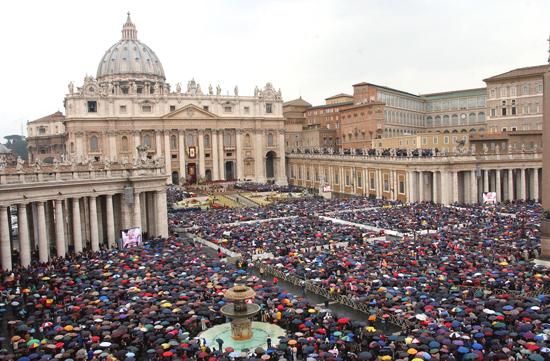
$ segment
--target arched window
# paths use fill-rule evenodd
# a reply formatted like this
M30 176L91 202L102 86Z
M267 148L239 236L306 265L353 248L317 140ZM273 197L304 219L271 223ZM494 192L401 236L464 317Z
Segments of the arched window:
M469 122L471 123L475 123L476 121L476 114L474 113L470 113L469 116Z
M441 125L441 118L439 115L435 117L435 124L436 126Z
M450 117L448 115L444 115L443 118L443 125L449 125L450 123Z
M245 137L245 145L246 147L250 147L251 145L251 136L248 134L246 134Z
M151 139L150 135L145 135L143 139L143 144L146 146L151 147Z
M478 132L481 133L485 133L485 128L479 128Z
M204 146L208 148L210 147L210 137L207 135L205 135L204 140Z
M99 149L98 144L98 140L96 136L92 136L90 139L90 150L93 151L98 151Z
M175 136L171 136L171 148L174 149L177 147L176 138Z
M478 122L485 122L485 114L484 112L480 112L479 114L478 112Z
M457 114L453 114L451 120L453 125L454 124L458 124L458 116Z
M231 134L227 133L225 135L225 146L231 146Z
M272 133L269 133L267 138L268 144L268 146L273 146L273 137Z
M470 133L476 133L476 129L475 128L471 128L470 131Z
M194 146L194 138L192 134L188 134L187 137L187 146L191 147Z
M343 135L343 141L345 144L346 140L346 135Z
M426 120L426 125L429 126L433 126L433 120L432 116L428 116Z
M124 150L124 151L128 150L128 138L125 136L123 136L121 140L122 142L122 150Z

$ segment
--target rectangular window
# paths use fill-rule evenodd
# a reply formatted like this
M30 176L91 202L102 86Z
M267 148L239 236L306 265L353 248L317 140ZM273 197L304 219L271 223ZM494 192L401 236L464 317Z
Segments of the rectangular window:
M491 142L491 150L495 150L495 143L493 142Z
M405 192L405 190L404 181L399 181L399 192L400 194L404 194Z
M127 113L127 107L124 105L119 107L119 112L123 114Z
M516 89L515 87L511 87L510 90L510 94L511 96L515 96L516 94Z
M490 97L493 98L495 98L495 90L493 89L491 89L490 93Z
M523 107L523 112L524 114L528 114L530 111L530 107L527 105Z
M272 112L272 104L270 103L266 103L266 112L267 114L271 114Z
M541 84L539 85L537 85L537 91L538 93L542 93L543 91L543 85Z
M357 186L358 188L362 188L362 178L363 177L359 176L357 178Z
M444 144L448 144L449 142L449 137L444 137Z
M248 107L244 107L244 112L245 114L249 114L250 112L250 108ZM310 112L309 112L310 114L312 113Z
M537 104L537 113L543 112L542 111L542 105L541 104Z
M433 139L433 144L438 144L438 139L439 138L435 137Z
M171 141L171 148L174 149L176 148L176 140L175 138L171 138L170 143Z
M291 169L291 178L295 179L293 178L295 178L294 175L294 169Z
M516 112L516 107L512 107L511 111L511 115L516 115L517 111Z
M506 142L502 142L501 146L501 150L505 150L506 148Z
M349 186L350 184L350 176L348 175L346 175L346 186Z
M502 116L506 116L507 114L507 108L503 108L501 109L502 111Z
M389 181L388 179L384 179L384 190L385 192L389 192Z
M318 182L319 180L319 175L316 171L315 176L315 181Z
M492 108L494 109L491 109L491 116L494 116L492 117L496 116L496 109Z
M455 136L453 136L453 143L456 143L457 141L457 137Z
M508 131L507 130L507 127L503 127L502 130L504 132Z
M308 170L306 173L306 180L309 181L310 179L310 174Z
M506 95L506 88L501 88L501 97L505 97Z
M337 172L335 175L335 184L339 184L339 178Z
M524 95L528 95L529 93L529 87L527 86L523 86L522 88L522 92Z
M151 113L152 109L153 108L149 105L143 105L142 108L142 112L145 113Z
M422 139L422 144L425 145L427 144L427 139L428 138L424 137Z
M203 108L205 111L209 111L209 106L205 105L204 107L203 105Z
M87 102L88 106L88 113L96 113L97 111L97 102L95 101L89 101Z
M227 113L231 113L232 111L232 107L224 107L224 112Z
M176 110L176 106L174 105L170 105L170 112L172 112Z
M375 189L375 178L370 178L370 189L373 190Z
M211 154L209 153L205 153L205 158L210 158L211 156Z
M302 173L300 169L298 172L298 179L300 179L301 181L302 177Z
M513 144L513 148L516 149L517 149L517 142L514 142Z

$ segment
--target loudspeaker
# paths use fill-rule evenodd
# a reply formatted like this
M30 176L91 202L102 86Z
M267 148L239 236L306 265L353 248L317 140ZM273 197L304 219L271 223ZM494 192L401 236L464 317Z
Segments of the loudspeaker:
M134 201L134 191L133 187L126 187L124 191L124 197L126 204L132 204Z

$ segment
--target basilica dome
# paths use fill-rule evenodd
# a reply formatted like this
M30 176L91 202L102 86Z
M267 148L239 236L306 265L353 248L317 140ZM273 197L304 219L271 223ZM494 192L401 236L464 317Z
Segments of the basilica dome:
M145 78L150 80L163 82L165 78L164 70L160 61L154 52L146 45L138 40L136 26L132 23L129 12L128 17L122 29L122 39L109 48L102 58L99 64L96 77L98 81L107 80L116 80L122 78Z

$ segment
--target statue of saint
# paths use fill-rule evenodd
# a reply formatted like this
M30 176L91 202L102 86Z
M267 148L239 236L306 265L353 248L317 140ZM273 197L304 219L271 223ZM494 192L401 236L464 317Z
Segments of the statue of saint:
M221 93L221 88L219 84L216 89L216 94L218 97Z
M176 91L179 95L181 92L181 83L177 83L176 86Z
M18 156L17 161L16 170L19 172L23 171L23 166L25 162L20 156Z
M208 88L209 92L209 95L213 95L213 89L211 83Z
M202 95L201 87L200 84L197 84L196 94L198 95Z
M238 86L235 86L234 90L235 96L238 96Z
M74 85L72 81L71 81L68 86L69 90L69 93L72 94L74 93Z

